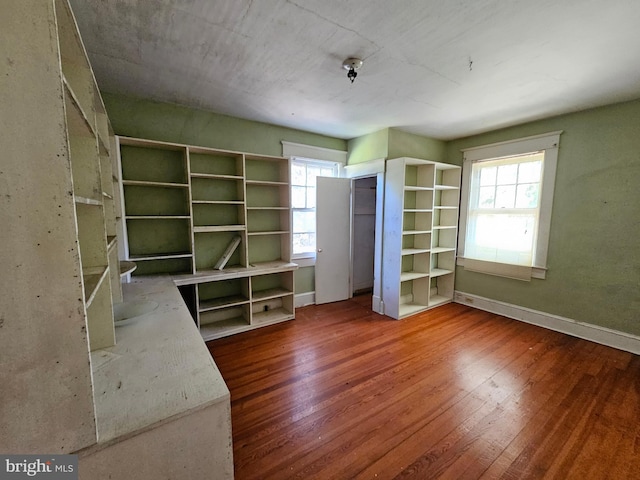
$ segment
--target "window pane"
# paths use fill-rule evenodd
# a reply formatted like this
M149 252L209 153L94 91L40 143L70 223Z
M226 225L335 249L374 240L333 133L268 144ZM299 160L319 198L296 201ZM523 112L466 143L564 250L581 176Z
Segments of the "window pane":
M513 208L515 201L516 186L500 186L495 189L496 191L495 208Z
M535 183L536 184L523 184L517 186L516 202L515 207L518 208L538 208L539 190L539 184Z
M307 167L307 186L311 186L315 187L316 185L316 176L320 175L321 169L322 168L318 167L309 165Z
M488 186L486 187L480 187L479 191L478 208L493 208L495 200L495 186Z
M517 183L518 165L516 164L509 165L503 165L498 167L497 178L497 185L512 185Z
M292 208L306 208L306 188L304 187L292 186L291 192L292 194Z
M310 253L315 252L315 234L311 233L312 234L293 234L293 254Z
M536 161L534 162L528 162L520 164L519 170L518 181L520 183L528 183L539 182L540 178L542 162L540 161Z
M336 177L337 169L333 162L317 161L302 159L295 159L292 163L291 175L292 181L292 215L293 219L292 232L293 254L314 253L316 249L315 224L316 189L316 176Z
M484 167L486 168L481 168L480 173L480 185L482 186L495 185L496 181L496 177L497 167Z
M308 188L306 194L307 208L315 208L316 206L316 188Z
M465 256L482 260L524 265L530 265L532 254L536 220L534 215L519 215L481 214L470 218L472 228L468 229L465 250Z
M297 211L293 210L293 233L311 233L315 232L315 212L301 211Z
M306 179L306 170L305 165L302 165L294 163L293 162L292 167L291 177L292 185L300 185L304 186Z

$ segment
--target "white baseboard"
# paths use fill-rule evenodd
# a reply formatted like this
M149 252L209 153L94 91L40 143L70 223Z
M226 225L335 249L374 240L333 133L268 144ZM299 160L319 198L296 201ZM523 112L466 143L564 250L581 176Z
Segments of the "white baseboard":
M295 308L299 308L305 306L315 304L315 291L307 292L299 294L295 294L294 298L294 302Z
M571 319L515 305L502 302L463 292L456 291L454 295L455 302L514 319L539 326L611 347L636 354L640 354L640 337L630 334L594 325L581 322Z
M382 300L379 296L373 295L372 300L372 309L373 311L382 315L384 314L384 304Z

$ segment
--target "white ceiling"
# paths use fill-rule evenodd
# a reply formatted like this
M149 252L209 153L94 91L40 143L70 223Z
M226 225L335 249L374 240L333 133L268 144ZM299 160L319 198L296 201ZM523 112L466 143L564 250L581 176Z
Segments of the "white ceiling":
M640 0L157 0L71 0L101 90L168 102L348 139L391 126L439 139L450 139L559 114L640 97ZM353 85L340 64L351 55L365 60Z

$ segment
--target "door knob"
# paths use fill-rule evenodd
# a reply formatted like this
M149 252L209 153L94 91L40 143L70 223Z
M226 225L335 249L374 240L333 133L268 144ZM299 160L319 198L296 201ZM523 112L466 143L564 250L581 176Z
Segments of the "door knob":
M321 253L323 251L322 248L318 248L317 252L318 250L318 253Z

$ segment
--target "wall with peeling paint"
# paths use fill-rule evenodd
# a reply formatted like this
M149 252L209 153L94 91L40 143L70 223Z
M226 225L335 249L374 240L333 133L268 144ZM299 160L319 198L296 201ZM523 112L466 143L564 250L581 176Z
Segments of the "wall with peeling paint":
M640 172L640 101L634 101L552 118L450 142L446 146L450 163L463 164L460 149L554 131L562 130L558 160L546 279L524 282L470 272L458 267L456 277L456 290L565 317L575 320L640 336Z

